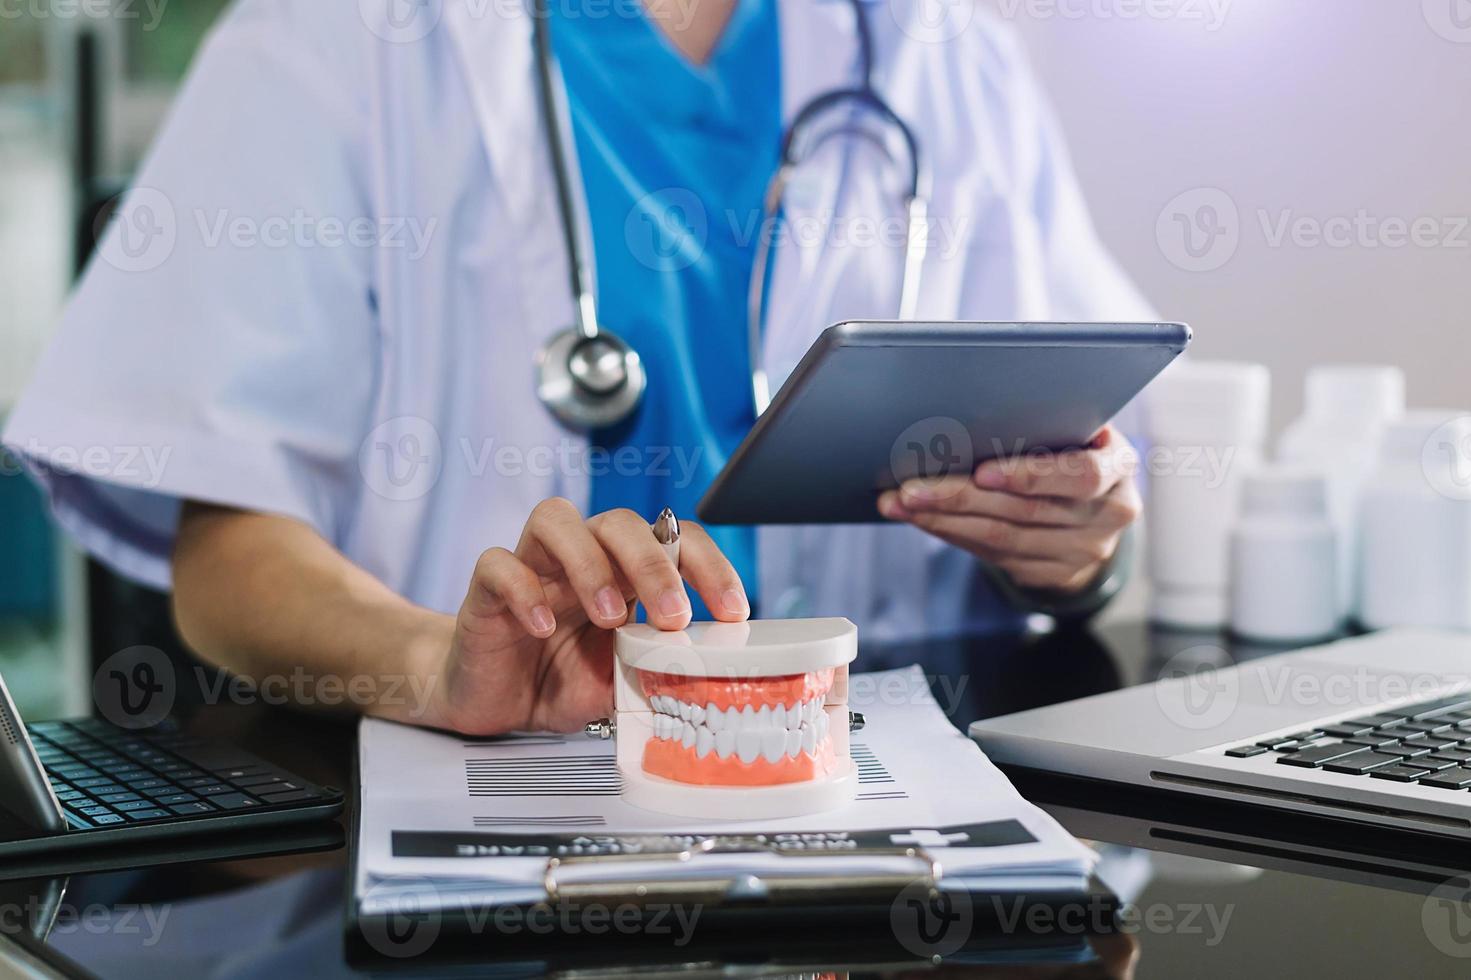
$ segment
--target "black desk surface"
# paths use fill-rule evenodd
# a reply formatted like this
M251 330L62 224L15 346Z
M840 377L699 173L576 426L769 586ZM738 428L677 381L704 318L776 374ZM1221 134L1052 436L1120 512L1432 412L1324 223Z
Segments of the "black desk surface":
M692 943L682 970L661 954L659 971L687 975L843 975L845 971L1030 978L1053 977L1471 977L1471 845L1361 830L1290 815L1200 804L1095 785L1026 777L1017 785L1077 835L1097 843L1104 855L1099 874L1128 905L1111 936L1087 938L1085 905L968 945L973 961L939 966L883 959L893 937L838 932L777 953L782 969L761 968L771 938L754 932L706 949ZM258 840L230 841L221 854L174 848L162 866L100 870L0 883L0 936L24 936L35 918L57 911L45 947L98 976L332 977L374 973L454 975L486 972L476 957L507 950L502 937L485 934L451 961L436 955L390 961L347 959L344 941L347 852L342 828L334 825ZM923 661L938 699L957 723L1151 680L1182 651L1220 660L1265 655L1217 637L1152 631L1139 623L1018 640L992 639L905 650L863 651L858 667L869 670ZM228 737L316 781L348 787L353 746L351 725L258 704L207 707L184 720L190 728ZM573 974L639 976L653 971L635 940L587 956L561 945L552 955ZM501 971L536 976L543 967L528 953L529 963ZM232 857L230 849L290 851L262 857Z

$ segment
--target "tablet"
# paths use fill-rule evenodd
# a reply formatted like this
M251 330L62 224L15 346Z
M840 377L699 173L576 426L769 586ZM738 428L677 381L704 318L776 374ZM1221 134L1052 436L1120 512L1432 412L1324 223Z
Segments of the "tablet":
M828 327L814 343L709 488L696 510L701 520L713 524L878 523L877 495L909 479L968 472L985 459L1083 446L1151 380L1188 346L1190 327L1177 323L1056 323L850 321Z

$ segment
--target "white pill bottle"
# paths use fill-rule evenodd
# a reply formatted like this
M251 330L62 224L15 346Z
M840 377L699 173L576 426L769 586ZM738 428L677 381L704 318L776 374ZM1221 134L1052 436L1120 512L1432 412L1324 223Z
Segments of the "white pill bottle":
M1360 622L1369 629L1416 626L1471 630L1471 412L1439 411L1412 411L1385 429L1376 470L1364 490L1360 512L1358 569Z
M1338 543L1339 603L1346 617L1357 618L1355 606L1358 543L1357 536L1359 506L1364 485L1375 470L1385 426L1403 415L1405 408L1405 380L1402 370L1389 366L1343 364L1311 368L1306 376L1303 414L1286 428L1278 444L1278 459L1285 463L1311 465L1321 469L1327 477L1328 509Z
M1147 565L1151 587L1151 620L1167 626L1191 629L1212 629L1224 626L1228 620L1229 538L1238 510L1243 478L1261 464L1268 422L1270 376L1265 366L1249 363L1184 360L1175 363L1150 385L1145 396L1147 446L1142 460L1147 480L1145 531Z
M1307 643L1328 638L1339 632L1341 621L1337 567L1337 536L1329 514L1328 479L1319 469L1281 464L1263 468L1245 478L1240 515L1232 534L1230 627L1235 636L1271 643Z

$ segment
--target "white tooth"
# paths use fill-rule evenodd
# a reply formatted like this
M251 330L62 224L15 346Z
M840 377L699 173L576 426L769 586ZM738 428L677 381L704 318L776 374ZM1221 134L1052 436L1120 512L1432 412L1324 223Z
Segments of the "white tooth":
M693 725L685 721L682 725L680 735L683 747L692 747L696 739L696 733Z
M696 742L696 753L697 757L702 758L708 754L714 746L715 740L715 735L707 728L702 727L697 731Z
M711 702L705 706L705 716L706 724L714 731L719 731L723 727L724 719L724 713Z
M760 734L752 730L745 730L737 733L736 742L737 755L743 763L752 763L759 756L761 739Z
M756 713L756 727L763 730L771 727L773 715L770 705L762 705Z
M785 739L785 754L789 756L794 757L800 753L802 746L802 737L801 732L797 729L791 729L787 731Z
M810 723L813 719L814 704L813 700L804 701L801 707L802 711L801 715L802 721Z
M736 738L736 734L733 730L726 728L717 732L715 736L715 746L717 755L721 758L728 758L734 750Z
M762 733L762 754L768 762L775 763L781 760L785 752L786 737L784 731L777 729L768 729Z
M743 727L741 723L742 714L740 709L734 706L732 706L726 709L725 716L725 727L734 731L740 731Z
M682 720L689 721L691 717L691 704L684 702L679 702L677 707L679 716Z
M706 716L706 712L705 708L694 704L691 708L689 719L693 724L699 725L703 723Z
M741 711L739 716L740 720L738 731L743 730L753 730L756 726L756 713L752 706L748 704Z
M800 730L803 750L810 755L814 755L816 750L817 742L817 737L815 729L810 723L804 723Z
M787 712L784 706L777 704L771 708L771 717L773 725L777 728L784 729L787 724Z
M656 712L662 713L666 713L665 701L665 697L661 695L657 695L651 699L652 706Z
M668 720L667 716L660 714L654 714L654 729L656 737L662 739L668 737L668 729L667 724Z
M819 740L824 739L828 736L830 722L828 714L824 711L819 711L817 715L816 724L817 732Z

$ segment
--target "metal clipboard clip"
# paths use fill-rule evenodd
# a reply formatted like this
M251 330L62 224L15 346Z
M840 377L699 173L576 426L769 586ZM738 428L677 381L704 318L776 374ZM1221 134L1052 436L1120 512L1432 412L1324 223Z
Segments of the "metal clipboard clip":
M659 847L657 837L641 852L549 858L543 880L548 902L625 903L754 904L777 905L849 899L859 901L887 900L916 883L936 892L943 872L940 863L921 847L859 847L841 851L814 851L791 849L753 837L723 836L677 846ZM637 862L699 863L707 855L772 854L797 862L812 862L815 874L762 876L756 874L713 872L710 876L686 875L674 879L642 881L618 876L562 881L558 872L593 865L611 868ZM908 858L913 868L886 873L822 874L821 860L853 856Z

